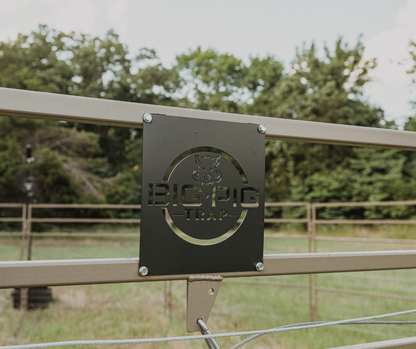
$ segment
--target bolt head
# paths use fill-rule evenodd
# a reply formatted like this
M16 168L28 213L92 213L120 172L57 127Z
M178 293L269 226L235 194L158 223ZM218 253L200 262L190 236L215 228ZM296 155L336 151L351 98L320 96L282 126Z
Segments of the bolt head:
M148 273L148 268L145 266L141 266L143 267L140 267L139 271L139 275L142 276L146 276Z
M262 271L264 268L264 264L262 262L258 262L256 265L256 270L258 271Z
M263 134L267 133L266 132L266 126L261 124L261 125L258 126L258 132L259 132Z
M153 118L152 115L149 113L147 113L143 115L143 118L144 122L150 123L150 121L151 123Z

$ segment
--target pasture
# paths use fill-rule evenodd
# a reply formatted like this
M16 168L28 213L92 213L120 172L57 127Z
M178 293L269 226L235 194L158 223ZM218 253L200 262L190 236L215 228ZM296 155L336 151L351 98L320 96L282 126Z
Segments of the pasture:
M84 339L121 339L186 335L185 320L186 284L182 281L172 282L172 307L169 314L164 298L165 282L146 283L53 287L54 301L48 309L23 312L12 309L11 290L0 290L0 345L6 345ZM289 324L309 321L309 308L308 275L229 279L223 282L208 323L212 333L219 333L270 328ZM361 317L416 308L415 270L399 270L371 272L318 275L318 320L336 320ZM297 331L266 335L246 345L247 348L323 348L414 336L414 325L400 326L366 325L347 325L327 328ZM33 259L54 259L138 257L138 241L124 240L85 240L44 238L34 240ZM318 241L318 252L403 249L415 247L405 245L363 244L328 241ZM307 240L265 238L265 253L282 253L307 252L308 246ZM202 348L206 345L202 340L161 344L146 344L107 346L129 348ZM19 241L15 239L1 239L0 244L0 260L18 260L20 255ZM234 337L217 340L222 348L229 348L244 338ZM366 231L354 230L349 236L374 235ZM409 315L395 320L416 320L416 315ZM387 237L392 234L387 230L376 237ZM338 228L333 235L344 235L344 230ZM365 296L359 292L372 293Z

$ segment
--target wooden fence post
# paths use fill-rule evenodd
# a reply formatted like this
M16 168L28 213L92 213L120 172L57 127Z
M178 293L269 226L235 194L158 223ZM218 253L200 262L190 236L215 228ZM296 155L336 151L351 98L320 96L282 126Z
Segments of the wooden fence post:
M317 308L318 304L318 295L317 278L317 274L309 274L309 289L310 311L310 321L318 321L318 310ZM309 236L309 253L317 253L316 228L316 223L315 225L316 217L316 208L313 203L310 207L309 205L308 218L309 221L308 225L309 231L308 230ZM312 214L311 217L310 210Z
M27 212L26 205L23 205L22 208L22 236L21 245L20 260L25 260L26 241L27 227Z
M30 203L28 206L28 211L26 225L27 246L27 260L31 260L32 256L32 241L31 228L32 210L32 206Z
M28 257L27 256L26 252L29 250L27 248L28 244L28 232L27 215L28 211L27 209L28 205L26 203L22 208L22 229L21 252L20 260L24 260ZM27 288L20 288L20 292L18 293L20 298L19 303L19 307L21 311L26 311L28 307L28 297L29 289Z
M165 315L168 315L170 319L172 315L172 281L165 281L164 284L164 307Z

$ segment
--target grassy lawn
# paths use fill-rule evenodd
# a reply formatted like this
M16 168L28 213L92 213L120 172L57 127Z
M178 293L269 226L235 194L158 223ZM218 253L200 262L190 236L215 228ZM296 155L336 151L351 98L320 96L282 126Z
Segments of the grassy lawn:
M10 290L0 290L0 345L22 344L84 339L119 339L186 335L185 325L186 315L186 283L182 281L173 282L172 312L170 318L164 307L164 283L119 284L63 287L53 287L54 302L49 309L23 312L12 309ZM309 320L309 301L308 284L309 276L305 275L238 279L223 282L208 324L212 332L217 333L263 329ZM414 336L415 326L350 325L266 335L248 344L245 348L324 348L397 338ZM360 291L416 297L415 270L395 271L332 274L318 275L318 288ZM319 320L334 320L367 316L416 308L415 301L342 293L320 291L318 305ZM34 241L33 255L35 259L138 257L138 241L44 239ZM386 245L331 242L318 242L318 252L399 249L406 249L406 245ZM282 253L307 252L307 241L292 239L265 239L265 253ZM205 348L206 344L200 340L162 344L120 345L102 347L125 348ZM18 260L20 255L19 241L2 238L0 242L0 260ZM241 281L296 284L301 287L287 287L275 285L257 285L236 283L232 281ZM217 340L223 349L238 343L242 338L233 337ZM416 315L408 315L401 320L416 320Z

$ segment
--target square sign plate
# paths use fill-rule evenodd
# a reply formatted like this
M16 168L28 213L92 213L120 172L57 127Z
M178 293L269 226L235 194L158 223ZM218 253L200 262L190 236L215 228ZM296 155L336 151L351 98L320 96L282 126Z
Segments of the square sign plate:
M140 250L140 267L146 266L149 275L189 274L246 271L255 271L257 262L262 262L264 233L265 135L259 132L256 125L178 117L153 114L151 122L143 122L142 207Z

